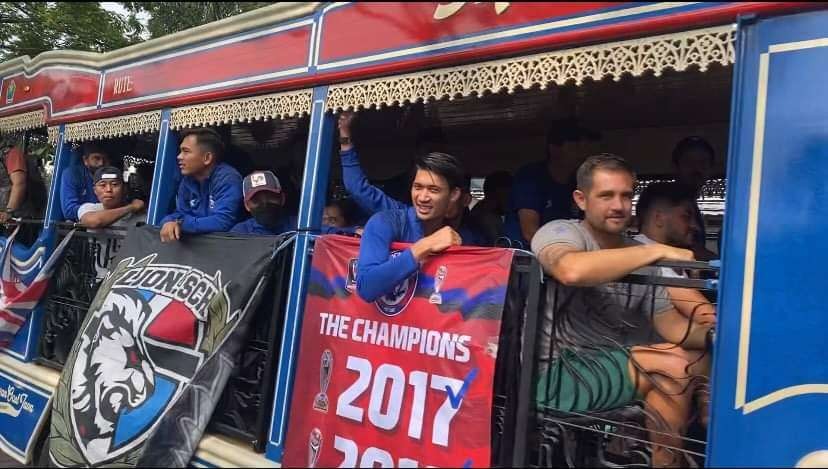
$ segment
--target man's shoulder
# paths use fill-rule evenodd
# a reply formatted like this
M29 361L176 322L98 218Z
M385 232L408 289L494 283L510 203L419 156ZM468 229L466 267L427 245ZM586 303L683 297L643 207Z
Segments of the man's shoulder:
M515 174L515 179L529 179L534 180L538 179L543 176L546 171L546 166L545 162L541 161L536 161L527 164L519 168Z
M239 233L249 233L251 230L252 223L254 219L252 217L238 223L231 228L230 232Z
M88 213L99 211L103 210L103 205L100 202L96 203L82 203L78 209L78 218L80 218L84 215Z
M224 180L242 180L240 173L232 166L226 163L220 163L216 168L216 175L219 179Z
M595 243L591 242L591 238L582 225L580 220L574 220L561 219L551 221L543 225L536 233L531 242L532 251L537 255L546 247L553 244L559 244L570 245L580 250L589 251L594 250L593 248Z

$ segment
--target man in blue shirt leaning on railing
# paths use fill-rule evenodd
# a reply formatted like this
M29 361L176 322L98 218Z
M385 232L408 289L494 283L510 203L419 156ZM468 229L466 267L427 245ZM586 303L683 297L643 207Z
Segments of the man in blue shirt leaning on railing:
M210 129L200 128L183 131L178 162L183 177L179 187L176 202L176 210L162 220L161 238L162 242L178 241L183 233L196 234L214 232L227 232L235 225L239 218L242 205L242 177L232 166L221 162L225 146L217 132Z

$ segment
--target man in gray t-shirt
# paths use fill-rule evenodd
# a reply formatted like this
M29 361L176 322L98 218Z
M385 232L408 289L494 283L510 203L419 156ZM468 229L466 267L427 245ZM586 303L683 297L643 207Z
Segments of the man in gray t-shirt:
M634 172L625 160L615 155L602 154L588 158L578 170L574 200L585 215L584 221L556 220L541 227L532 240L532 247L546 273L554 277L547 288L540 368L537 395L538 405L564 411L585 412L619 407L641 397L650 411L660 414L660 422L647 421L651 439L658 444L653 446L653 466L676 465L679 455L665 446L681 447L683 441L678 437L687 425L693 394L697 386L698 362L702 352L686 350L675 345L682 340L670 326L682 317L663 288L617 284L617 280L661 260L693 260L692 252L660 244L642 245L623 237L631 219Z

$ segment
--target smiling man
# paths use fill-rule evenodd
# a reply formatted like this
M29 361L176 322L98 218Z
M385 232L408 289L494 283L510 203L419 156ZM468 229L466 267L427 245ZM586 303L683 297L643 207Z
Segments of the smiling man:
M176 210L162 220L161 238L162 242L178 241L183 233L194 234L229 231L238 221L242 205L242 177L232 166L221 162L225 147L218 133L210 129L201 128L183 131L178 162L183 178L180 184L176 200Z
M381 211L370 218L365 228L360 249L357 276L357 294L366 301L372 301L393 291L396 286L416 272L420 264L433 255L440 253L453 246L462 244L461 236L451 228L447 219L451 212L450 206L457 204L462 196L465 173L458 160L451 155L435 152L421 157L415 162L416 172L411 188L412 207ZM392 253L390 245L394 242L413 243L410 247L399 253Z
M573 194L574 201L585 214L585 220L555 220L541 227L532 240L532 250L538 257L545 271L558 282L556 288L547 288L551 307L543 321L541 350L552 350L551 361L542 364L537 396L540 404L564 411L586 412L615 408L643 398L648 408L661 416L661 423L648 419L653 446L653 467L677 465L680 455L666 447L682 447L679 435L687 429L693 394L705 378L706 363L701 351L685 349L676 345L683 343L685 329L674 326L686 322L663 287L618 283L619 279L633 272L656 275L657 269L648 265L660 260L693 260L692 252L658 243L641 244L623 236L631 220L635 173L624 159L608 153L589 157L577 170L577 189ZM553 329L552 323L566 324Z

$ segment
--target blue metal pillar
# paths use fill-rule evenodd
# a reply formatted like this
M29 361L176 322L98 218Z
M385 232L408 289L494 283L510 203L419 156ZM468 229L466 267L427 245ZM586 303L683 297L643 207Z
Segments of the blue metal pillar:
M279 363L276 375L276 385L270 435L266 451L267 458L281 463L283 454L289 413L296 359L299 351L299 343L307 284L311 261L309 251L312 245L312 236L306 231L320 228L330 170L335 122L333 115L326 113L324 105L327 94L327 87L314 88L309 136L307 145L304 175L302 183L298 222L300 232L297 237L288 298L285 314L285 322L279 355Z
M180 173L177 163L177 159L179 140L177 134L169 128L171 109L163 109L162 114L155 163L153 180L147 210L147 224L158 226L165 215L166 216L177 191Z

